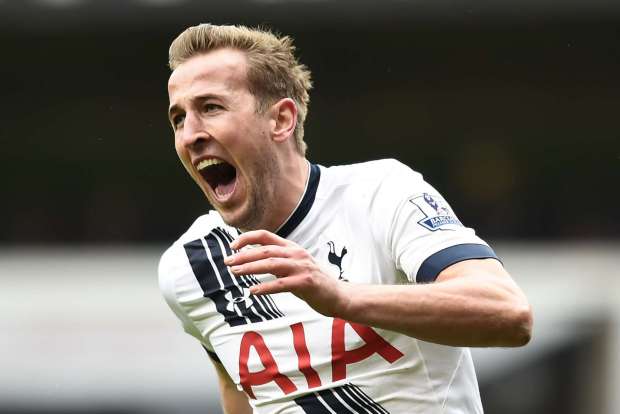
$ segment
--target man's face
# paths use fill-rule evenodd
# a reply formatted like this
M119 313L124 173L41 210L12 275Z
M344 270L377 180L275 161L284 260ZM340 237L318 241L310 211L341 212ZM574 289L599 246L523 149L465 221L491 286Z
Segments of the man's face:
M228 49L220 49L191 58L176 68L169 79L168 88L170 104L169 116L175 133L175 149L185 168L204 193L213 207L219 212L228 224L245 229L255 228L263 222L269 201L273 201L274 187L273 182L279 173L270 135L272 122L266 114L257 114L255 97L249 92L247 85L247 63L245 55L239 51Z

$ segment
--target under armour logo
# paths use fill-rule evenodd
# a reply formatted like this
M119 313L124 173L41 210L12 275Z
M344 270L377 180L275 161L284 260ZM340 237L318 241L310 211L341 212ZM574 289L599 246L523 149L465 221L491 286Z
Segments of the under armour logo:
M250 297L250 293L249 289L246 289L241 286L242 296L237 296L233 297L232 291L229 291L224 294L224 298L229 302L226 306L226 309L231 312L234 311L240 314L244 311L240 309L240 304L243 303L245 309L247 309L254 304Z
M343 275L342 263L342 259L347 253L347 249L343 245L340 255L337 255L335 249L335 245L333 241L329 241L328 244L330 250L328 254L328 261L332 264L338 266L339 270L339 280L343 280L342 273Z

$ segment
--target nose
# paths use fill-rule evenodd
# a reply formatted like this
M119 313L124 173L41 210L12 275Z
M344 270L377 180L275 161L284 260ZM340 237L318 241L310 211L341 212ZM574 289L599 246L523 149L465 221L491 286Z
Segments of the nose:
M199 151L202 146L206 145L209 138L209 134L206 131L202 122L199 117L190 112L188 112L185 117L183 124L182 137L181 137L183 145L189 150Z

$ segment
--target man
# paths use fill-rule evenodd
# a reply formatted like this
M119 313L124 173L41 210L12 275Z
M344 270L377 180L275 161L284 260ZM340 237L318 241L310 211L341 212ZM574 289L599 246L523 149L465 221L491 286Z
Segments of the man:
M216 211L200 217L164 254L159 266L160 284L165 298L187 331L202 343L218 372L223 407L226 413L482 413L473 363L467 346L520 346L530 341L531 311L526 299L487 244L461 224L443 198L415 172L393 159L327 168L307 162L303 132L311 84L309 70L295 59L291 40L262 30L204 24L185 30L170 47L169 118L174 130L176 151L184 166Z

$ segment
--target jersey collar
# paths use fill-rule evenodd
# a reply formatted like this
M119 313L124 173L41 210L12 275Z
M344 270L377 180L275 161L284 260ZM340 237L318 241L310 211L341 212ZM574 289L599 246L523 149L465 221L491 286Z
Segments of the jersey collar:
M297 227L306 216L310 210L314 202L320 179L320 168L315 164L310 164L310 169L309 176L303 196L300 202L291 215L281 227L276 232L277 235L284 238L288 237Z

